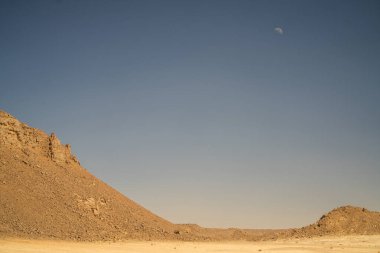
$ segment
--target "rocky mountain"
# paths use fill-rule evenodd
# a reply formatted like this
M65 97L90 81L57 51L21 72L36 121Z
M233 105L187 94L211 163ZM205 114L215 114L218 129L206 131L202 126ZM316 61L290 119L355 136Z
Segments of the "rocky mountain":
M62 145L54 133L47 135L42 131L28 126L7 113L0 111L0 234L16 236L42 237L46 236L52 238L94 240L127 238L144 239L154 239L175 238L179 235L173 232L177 229L175 225L153 214L92 175L81 166L77 158L71 153L70 145Z

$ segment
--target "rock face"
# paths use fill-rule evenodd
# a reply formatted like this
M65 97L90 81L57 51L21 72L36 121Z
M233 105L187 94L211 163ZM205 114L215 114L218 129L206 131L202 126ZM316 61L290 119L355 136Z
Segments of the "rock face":
M20 150L24 153L28 155L46 156L58 164L63 165L69 165L72 163L80 164L78 160L75 156L71 154L71 148L69 144L65 145L62 145L56 135L53 133L49 136L37 129L28 126L22 123L6 112L0 111L0 142L5 146Z
M59 139L58 139L54 133L52 133L49 137L49 157L55 162L61 164L69 164L73 162L80 164L78 160L75 156L71 154L71 147L69 144L63 145L61 144Z
M27 149L34 150L38 152L47 154L48 145L47 138L46 134L39 130L31 128L24 124L19 121L9 114L2 111L0 111L0 140L2 145L14 148L23 149L23 150Z

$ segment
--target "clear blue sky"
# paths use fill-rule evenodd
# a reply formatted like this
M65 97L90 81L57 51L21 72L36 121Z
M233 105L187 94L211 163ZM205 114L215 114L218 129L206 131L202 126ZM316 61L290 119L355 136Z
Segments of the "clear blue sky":
M380 1L285 1L184 1L180 0L166 1L11 1L1 0L0 5L0 107L30 125L48 132L55 132L64 143L70 143L81 162L89 171L147 208L169 220L180 223L191 222L205 226L270 228L300 226L313 222L323 213L339 205L352 204L380 211ZM284 33L275 32L276 27L281 27Z

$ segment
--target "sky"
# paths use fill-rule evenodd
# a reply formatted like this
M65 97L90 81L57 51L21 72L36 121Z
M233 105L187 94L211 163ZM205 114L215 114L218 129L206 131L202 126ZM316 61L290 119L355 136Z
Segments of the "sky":
M349 204L380 211L380 1L321 0L235 1L210 0L136 1L107 0L15 1L0 0L0 108L30 125L48 133L55 132L63 143L71 143L73 151L86 169L116 189L158 215L175 223L194 223L209 227L282 228L303 226L314 222L324 213L336 207Z

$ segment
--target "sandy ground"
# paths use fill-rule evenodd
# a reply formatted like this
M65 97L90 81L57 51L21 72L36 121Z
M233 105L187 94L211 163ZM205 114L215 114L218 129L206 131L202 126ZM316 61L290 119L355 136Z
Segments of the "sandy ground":
M356 236L334 237L324 237L312 239L301 239L285 240L270 242L137 242L133 241L112 243L104 242L89 243L81 242L50 241L36 240L8 239L0 239L0 252L3 253L33 253L37 252L42 253L49 252L61 253L65 252L72 253L76 252L87 253L101 253L105 252L112 253L126 252L133 253L168 253L172 252L197 253L215 252L222 253L239 253L262 252L285 253L295 252L296 253L349 252L356 253L380 253L380 235L374 236Z

